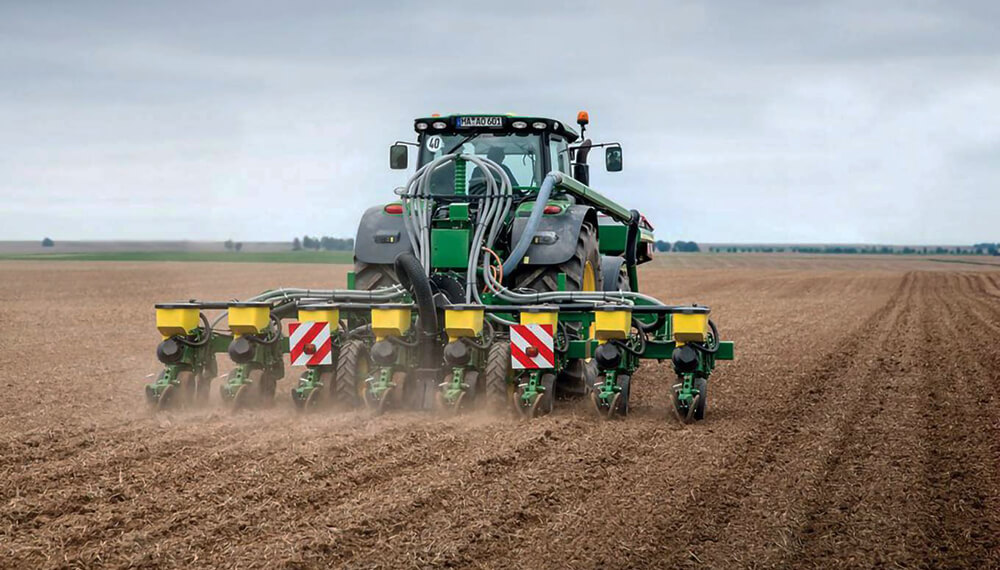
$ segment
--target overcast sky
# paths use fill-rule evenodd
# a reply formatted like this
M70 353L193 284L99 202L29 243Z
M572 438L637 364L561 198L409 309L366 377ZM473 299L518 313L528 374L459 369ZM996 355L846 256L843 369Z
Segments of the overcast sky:
M519 112L572 121L578 109L590 111L592 138L624 143L625 171L612 175L595 166L593 186L650 217L661 239L763 242L967 243L1000 240L1000 2L588 2L270 2L64 2L0 0L0 239L193 239L284 240L303 233L351 236L365 207L388 200L407 175L387 168L387 145L398 139L413 140L412 118L436 112Z

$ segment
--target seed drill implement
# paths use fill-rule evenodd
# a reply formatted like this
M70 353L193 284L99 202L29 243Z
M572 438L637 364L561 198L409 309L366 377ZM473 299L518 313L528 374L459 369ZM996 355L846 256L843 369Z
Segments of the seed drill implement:
M223 401L235 409L271 405L288 365L301 371L290 397L299 410L366 408L380 414L391 409L435 409L447 414L480 409L531 417L547 414L563 399L585 398L601 418L626 417L630 408L631 379L644 360L671 361L674 374L665 382L675 415L684 423L705 418L709 379L717 361L733 359L733 343L722 340L706 306L673 306L640 292L637 267L653 258L653 229L644 216L609 199L590 186L589 154L603 148L607 172L622 170L623 152L619 143L595 143L585 138L588 116L582 111L577 117L579 132L554 119L507 115L436 115L415 120L416 142L397 142L390 147L390 167L404 171L414 153L417 168L391 202L368 209L361 218L355 239L354 266L343 289L276 288L240 302L191 301L156 305L156 323L162 338L156 353L164 368L146 388L147 400L157 409L207 402L218 372L217 355L225 353L235 366L217 384Z

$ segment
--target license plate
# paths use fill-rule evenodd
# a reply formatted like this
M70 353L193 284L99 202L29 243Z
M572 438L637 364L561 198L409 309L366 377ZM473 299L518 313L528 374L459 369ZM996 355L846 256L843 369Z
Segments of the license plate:
M459 117L457 121L457 128L502 128L503 124L502 119L504 118L497 116L470 116L466 117Z

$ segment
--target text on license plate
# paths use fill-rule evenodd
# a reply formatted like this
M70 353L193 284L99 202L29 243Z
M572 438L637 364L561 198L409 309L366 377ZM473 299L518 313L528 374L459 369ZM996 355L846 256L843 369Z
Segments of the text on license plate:
M476 127L495 128L503 128L502 117L496 116L469 116L467 117L459 117L457 123L457 127L462 128L472 128Z

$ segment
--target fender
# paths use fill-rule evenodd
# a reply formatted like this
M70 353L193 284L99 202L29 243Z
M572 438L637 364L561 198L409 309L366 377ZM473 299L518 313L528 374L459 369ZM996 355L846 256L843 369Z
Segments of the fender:
M370 264L392 264L400 253L412 251L402 215L394 215L385 213L384 206L375 206L366 210L360 221L355 239L354 254L356 260L362 262Z
M575 254L578 238L584 221L590 221L597 230L597 218L595 209L582 205L572 205L559 215L546 215L542 217L534 238L520 263L527 265L554 265L566 262ZM527 217L516 217L513 223L511 243L517 243L523 233L527 223Z

